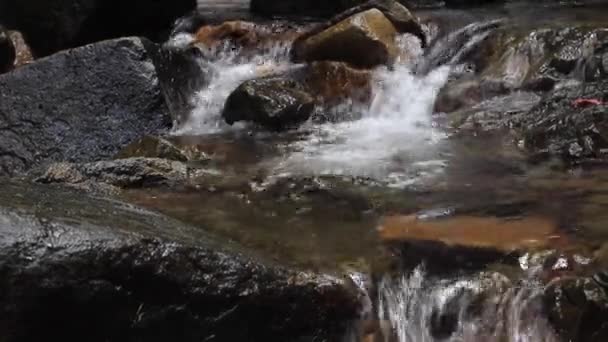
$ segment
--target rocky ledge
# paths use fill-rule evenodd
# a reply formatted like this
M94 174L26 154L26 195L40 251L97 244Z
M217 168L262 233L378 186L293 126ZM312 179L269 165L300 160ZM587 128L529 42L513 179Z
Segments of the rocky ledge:
M0 327L3 341L72 340L106 341L110 340L133 341L203 341L267 341L271 340L290 341L335 340L344 333L345 324L356 318L359 306L356 292L334 277L292 271L261 261L227 243L221 243L204 232L163 216L121 202L98 198L63 188L3 180L0 191Z

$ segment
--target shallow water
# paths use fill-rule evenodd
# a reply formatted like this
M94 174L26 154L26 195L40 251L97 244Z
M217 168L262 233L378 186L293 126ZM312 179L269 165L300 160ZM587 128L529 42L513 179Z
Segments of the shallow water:
M395 257L386 247L396 241L431 240L458 246L488 248L506 254L552 250L559 255L586 261L608 246L608 164L571 166L554 159L539 161L526 154L507 132L458 134L448 127L451 119L432 111L439 90L447 84L451 73L461 72L458 56L475 47L475 35L448 56L436 56L445 63L422 74L416 64L425 57L419 49L414 59L403 61L392 69L380 68L374 71L373 103L362 107L346 103L334 110L349 111L349 120L337 123L308 123L296 130L280 134L264 132L247 125L227 126L220 116L226 98L242 81L266 74L301 67L288 62L288 40L269 46L260 54L249 56L224 46L208 52L214 74L208 87L197 92L192 100L197 105L190 117L171 137L175 144L199 151L208 157L191 165L207 171L190 186L180 189L130 190L123 195L131 201L155 209L260 251L264 255L289 265L332 272L351 270L371 272L388 269ZM558 341L541 312L540 297L544 288L536 273L526 266L508 268L513 278L493 278L482 272L443 279L434 277L422 267L396 275L387 272L378 285L378 319L388 341L506 341L513 342ZM506 17L509 26L552 25L557 21L595 23L606 19L606 12L593 8L526 7L513 4L487 10L421 12L422 17L438 17L452 22L454 31L472 22ZM539 97L528 93L515 93L480 103L488 113L517 111L535 104ZM450 338L433 335L428 329L444 311L460 317ZM488 292L475 315L464 311L483 293ZM600 262L585 268L580 274L590 274L608 265ZM450 305L457 296L462 301ZM422 218L429 223L415 223Z

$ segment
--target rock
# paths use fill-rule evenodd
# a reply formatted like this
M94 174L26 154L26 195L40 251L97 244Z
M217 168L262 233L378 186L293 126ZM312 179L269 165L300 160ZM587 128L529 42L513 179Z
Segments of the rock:
M253 13L268 16L311 16L330 17L362 2L362 0L337 0L333 1L311 0L251 0L250 8Z
M192 100L195 93L207 85L209 80L214 74L214 72L205 61L204 56L199 49L188 45L184 46L168 44L164 44L154 56L154 60L161 88L175 125L178 126L187 120L189 115L195 107L195 103Z
M157 158L184 162L190 160L194 160L207 159L202 154L179 147L169 140L160 137L152 136L147 136L125 147L116 157L118 159L123 159L136 157L153 158Z
M156 134L166 130L171 126L171 120L160 90L157 74L148 51L156 48L146 40L137 38L123 38L103 42L59 53L0 76L0 174L15 175L34 166L47 164L55 161L86 162L113 156L123 147L147 134Z
M391 64L397 56L397 48L395 44L396 30L392 23L378 9L372 9L353 15L318 33L296 40L292 50L293 61L299 62L306 61L306 62L326 60L347 62L355 66L367 68L382 65Z
M547 153L562 157L566 160L578 160L582 158L601 157L601 149L608 147L608 123L606 119L608 112L608 108L605 104L595 105L584 108L578 108L574 106L574 100L582 98L598 99L602 102L608 100L608 80L599 82L588 83L582 88L578 86L560 88L549 94L543 101L527 112L510 118L510 124L523 139L525 148L534 153Z
M608 329L605 318L608 313L608 294L596 283L591 278L577 277L562 277L554 280L545 288L544 299L547 315L555 330L559 332L565 340L588 341L602 341L608 339Z
M239 46L246 47L250 47L258 43L259 40L257 32L255 32L256 25L254 23L241 21L230 21L217 25L209 25L201 27L195 34L195 41L200 44L206 47L211 48L218 46L228 40Z
M573 78L581 80L593 81L605 77L606 73L601 61L604 50L603 46L608 40L608 28L588 26L575 23L560 28L518 29L506 26L485 42L493 47L487 49L494 52L486 56L487 67L481 73L485 79L500 81L509 89L532 88L537 84L546 84L549 79L552 85ZM542 85L539 90L545 91L553 89Z
M10 31L9 35L10 35L12 41L15 47L16 55L15 64L14 62L15 67L19 67L30 63L34 60L32 52L29 46L20 32L16 31Z
M349 322L357 317L360 306L356 294L339 279L330 276L296 271L252 257L252 253L233 244L223 244L203 230L191 227L161 215L114 200L110 200L55 186L30 184L4 180L0 185L0 325L4 341L31 341L43 339L58 341L86 340L99 342L112 340L135 341L201 341L212 336L215 341L279 341L340 340Z
M73 185L78 187L85 188L92 183L101 183L121 188L135 188L174 184L186 182L191 175L191 171L185 163L156 158L128 158L124 159L79 164L71 163L62 163L52 164L41 177L35 180L40 183L59 183Z
M16 56L15 47L8 31L7 31L0 25L0 73L6 72L12 69L15 61Z
M558 239L565 239L558 235L555 223L541 217L532 217L520 219L502 219L491 217L457 216L437 219L426 219L415 215L407 216L386 217L378 229L380 238L389 243L399 256L405 268L411 269L424 262L432 272L451 272L463 269L478 269L498 260L506 264L516 262L518 256L525 254L529 250L548 248Z
M358 103L369 103L371 99L372 87L372 75L371 71L352 68L345 63L324 61L310 63L303 72L303 82L306 88L316 99L318 105L322 105L327 108L341 104L348 100Z
M279 74L247 81L234 91L228 99L224 111L224 117L229 124L238 121L248 121L255 122L273 130L279 130L302 123L315 114L314 119L320 121L337 121L345 118L333 115L331 109L337 106L348 103L357 104L369 104L371 97L372 76L371 71L354 69L345 63L337 62L322 61L312 63L304 67Z
M156 41L166 40L166 35L177 17L193 9L195 5L195 0L182 0L174 1L162 0L153 2L141 0L129 0L125 1L111 0L73 0L57 1L35 0L5 0L0 6L0 22L5 23L7 27L18 30L23 33L37 57L42 57L63 49L75 47L103 40L127 36L143 36Z
M269 77L245 81L227 99L222 115L227 123L232 124L239 121L250 121L272 130L281 130L302 123L310 117L314 109L314 98L308 93L301 89L297 82L281 77Z
M226 49L237 50L239 54L250 57L267 52L268 48L287 47L291 46L292 42L299 36L306 26L301 27L298 25L294 26L288 23L258 23L236 20L238 21L227 21L217 25L207 25L199 27L195 33L193 44L206 52L210 52L211 59L217 54L216 49Z

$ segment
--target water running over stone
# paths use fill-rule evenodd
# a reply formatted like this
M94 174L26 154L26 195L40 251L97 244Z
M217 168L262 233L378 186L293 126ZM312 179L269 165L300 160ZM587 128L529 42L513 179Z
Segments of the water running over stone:
M542 298L544 286L535 280L533 275L515 284L505 277L497 273L483 273L452 280L435 279L427 275L423 267L418 267L410 274L393 279L386 277L379 284L379 321L388 323L383 325L383 333L387 341L404 342L466 341L471 342L558 342L553 330L543 315Z

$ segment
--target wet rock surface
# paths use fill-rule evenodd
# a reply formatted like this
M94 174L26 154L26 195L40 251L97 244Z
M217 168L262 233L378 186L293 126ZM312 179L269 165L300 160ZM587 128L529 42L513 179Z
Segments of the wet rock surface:
M230 95L223 110L222 115L228 124L240 121L251 121L272 130L281 130L302 123L310 117L314 109L314 100L307 92L303 91L297 83L291 80L280 77L269 77L244 82Z
M59 53L18 69L0 77L0 86L3 90L0 97L0 174L15 175L32 167L58 161L85 162L112 156L129 143L147 134L165 131L171 126L171 119L161 93L157 74L148 50L156 48L145 39L133 38L124 38L91 45Z
M122 188L133 188L150 187L164 185L186 184L190 176L194 176L195 172L182 162L156 158L129 158L110 161L103 161L80 164L62 163L52 164L36 181L40 183L58 183L71 185L85 189L89 186L99 183Z
M544 301L549 319L555 328L565 339L577 341L601 341L608 338L608 325L604 317L608 312L608 292L591 278L585 277L565 277L554 280L546 289L544 295Z
M117 201L88 196L80 192L58 187L3 181L0 193L0 304L0 327L5 341L31 341L46 338L56 340L86 339L91 341L130 340L163 341L170 339L197 341L211 336L218 341L232 341L242 339L261 341L278 338L284 341L294 341L324 339L335 340L344 332L346 322L356 317L358 308L357 296L339 280L326 276L295 272L265 263L234 250L234 245L222 244L202 231L157 214Z
M519 120L514 120L517 128L523 132L524 143L527 148L537 153L547 153L560 156L568 160L575 160L583 158L603 158L603 151L608 145L608 123L606 119L608 107L603 103L586 106L577 106L575 101L582 98L596 99L600 101L608 101L608 82L603 82L590 83L570 88L559 89L553 92L537 106L524 115L520 116Z
M293 48L294 61L320 61L325 60L346 62L359 67L373 67L379 65L384 65L392 63L396 57L397 52L395 44L396 30L390 21L378 9L370 9L347 18L328 28L318 33L296 41ZM365 55L360 53L366 51Z

